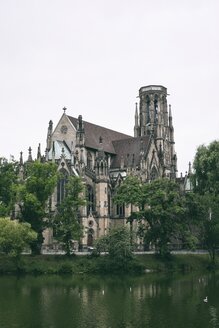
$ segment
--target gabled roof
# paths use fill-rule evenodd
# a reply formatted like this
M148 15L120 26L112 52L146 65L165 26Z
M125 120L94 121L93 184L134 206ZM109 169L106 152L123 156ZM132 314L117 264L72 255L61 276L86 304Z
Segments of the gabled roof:
M102 144L101 147L104 151L112 154L116 154L117 153L114 148L113 141L117 140L128 139L134 139L133 137L113 130L100 126L84 121L83 120L84 125L85 137L85 145L86 147L98 150L100 148L100 144L99 142L101 136L102 140ZM70 116L68 116L69 119L76 129L77 129L77 125L78 119Z
M124 167L131 166L137 166L139 165L141 156L147 152L150 140L150 136L141 136L143 137L138 137L120 140L113 141L113 144L116 154L115 158L113 159L111 167L114 168L119 168L121 165L122 160L124 163Z

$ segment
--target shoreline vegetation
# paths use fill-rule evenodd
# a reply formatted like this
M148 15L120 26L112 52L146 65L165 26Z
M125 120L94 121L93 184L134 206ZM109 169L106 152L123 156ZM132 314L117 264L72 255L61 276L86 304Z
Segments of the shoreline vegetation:
M218 257L214 265L211 264L208 254L175 254L164 258L154 254L147 254L135 255L130 261L114 261L106 256L95 256L91 254L86 256L80 256L74 255L70 256L56 255L41 255L35 256L27 255L23 255L18 259L14 257L2 254L0 257L0 274L31 274L35 275L46 274L102 274L104 275L114 273L119 275L128 274L166 273L179 273L202 272L219 269L219 262Z

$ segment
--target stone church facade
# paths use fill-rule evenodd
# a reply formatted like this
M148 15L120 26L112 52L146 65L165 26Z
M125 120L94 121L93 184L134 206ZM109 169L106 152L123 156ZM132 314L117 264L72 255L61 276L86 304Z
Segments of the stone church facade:
M67 115L66 108L55 128L51 120L49 124L47 138L46 160L56 162L58 166L58 170L62 172L62 176L52 197L51 207L52 211L56 212L56 205L61 202L64 196L65 184L69 175L81 176L86 187L88 203L80 210L80 218L84 233L81 242L81 248L92 246L95 239L106 234L109 228L113 226L126 224L126 219L130 214L130 208L113 204L113 195L123 179L130 174L138 176L145 183L160 177L176 178L177 166L177 159L174 147L174 130L172 120L171 106L167 104L167 89L159 85L152 85L139 88L139 103L136 103L134 130L134 137L90 123L83 119L81 115L77 118ZM46 244L52 244L52 235L47 234Z

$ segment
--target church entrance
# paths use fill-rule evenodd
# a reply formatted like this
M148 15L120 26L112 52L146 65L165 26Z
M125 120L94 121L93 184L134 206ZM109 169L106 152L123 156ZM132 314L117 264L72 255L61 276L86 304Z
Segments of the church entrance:
M94 230L93 229L89 229L88 234L87 242L87 246L89 247L93 246L94 236Z

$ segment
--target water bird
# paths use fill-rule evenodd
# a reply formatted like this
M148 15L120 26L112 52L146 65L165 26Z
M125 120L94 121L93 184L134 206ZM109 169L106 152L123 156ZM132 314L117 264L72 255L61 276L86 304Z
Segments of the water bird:
M104 289L103 291L102 289L102 295L106 294L105 293Z
M208 296L207 296L202 300L206 303L208 302Z

